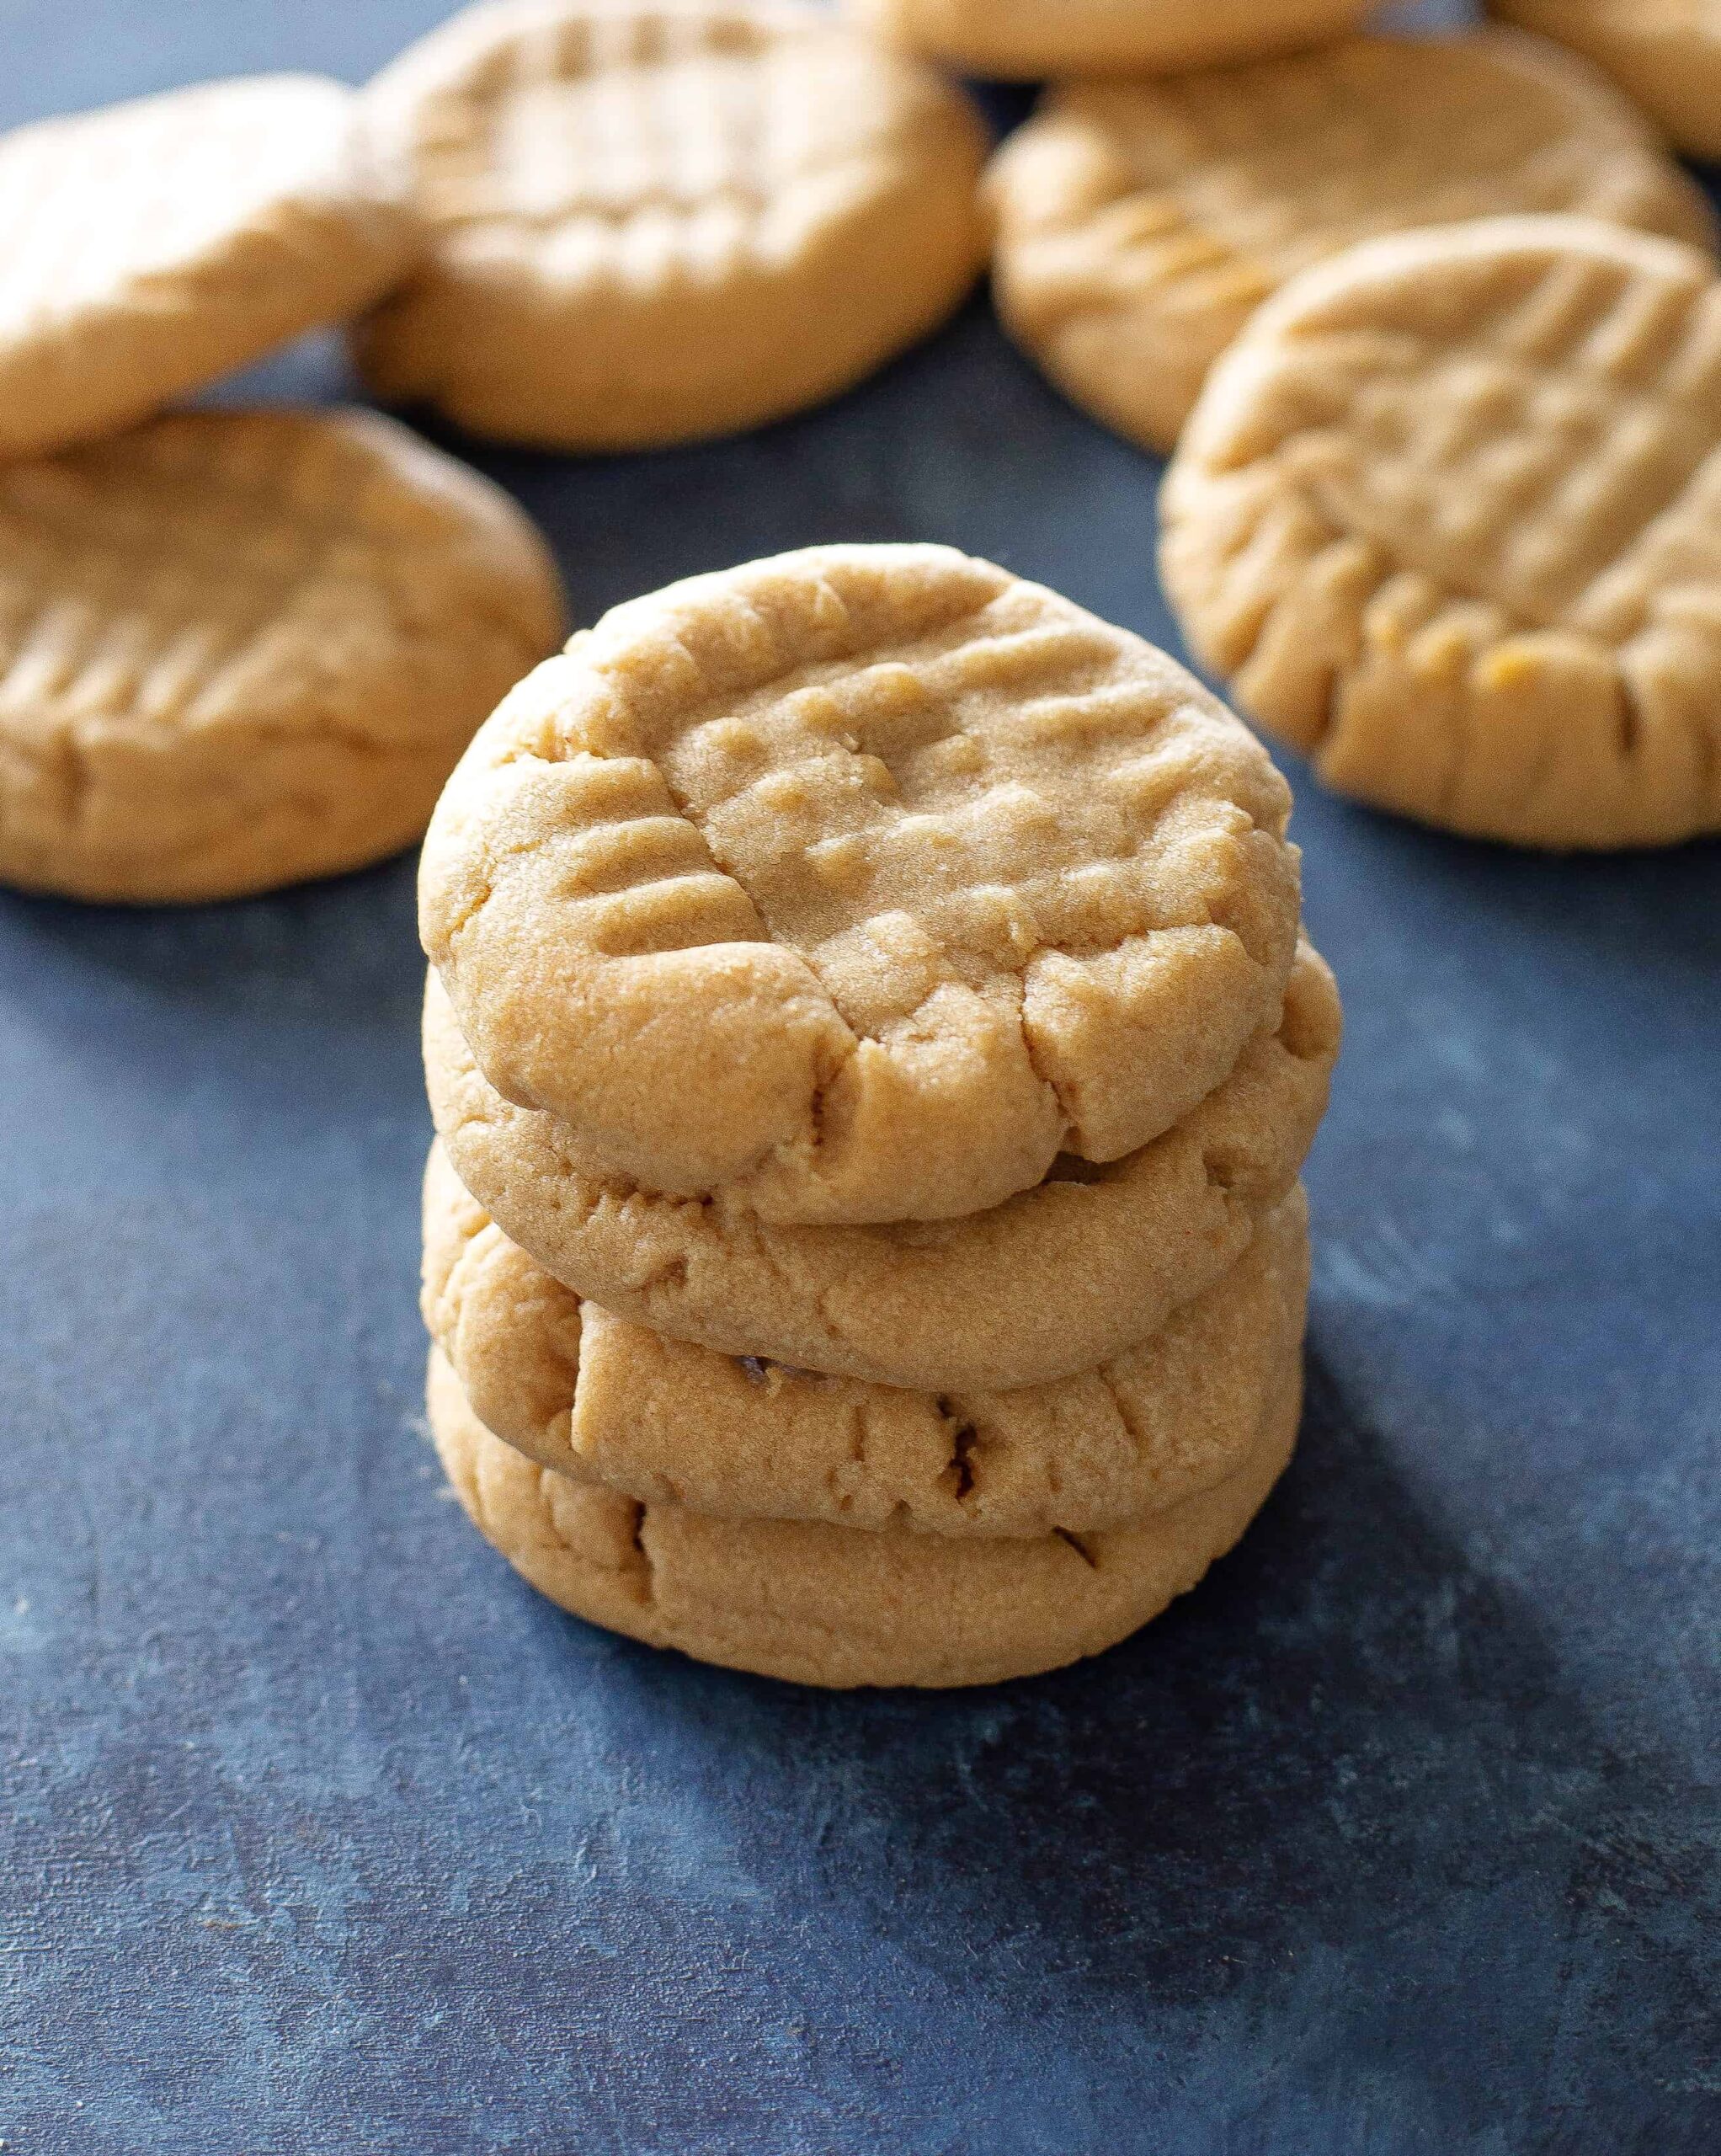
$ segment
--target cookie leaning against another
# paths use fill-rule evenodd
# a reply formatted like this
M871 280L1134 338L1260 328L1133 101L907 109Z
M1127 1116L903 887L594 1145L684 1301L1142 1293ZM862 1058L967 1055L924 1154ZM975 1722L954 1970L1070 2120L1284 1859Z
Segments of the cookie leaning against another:
M1124 73L1151 74L1242 61L1315 44L1356 26L1374 0L846 0L850 12L883 38L977 74L1012 79Z
M420 873L420 930L483 1074L507 1099L557 1115L589 1167L676 1195L722 1193L779 1222L953 1219L1037 1183L1060 1151L1112 1161L1159 1134L1220 1082L1252 1034L1275 1019L1295 948L1299 895L1287 788L1248 731L1170 658L1043 589L943 547L826 546L692 579L614 610L512 693L462 760L432 823Z
M377 139L434 232L433 250L420 275L363 328L356 350L368 382L386 398L430 401L476 433L567 449L627 449L727 433L782 416L844 391L951 313L979 275L985 248L975 190L988 139L964 94L915 62L881 51L816 12L729 0L493 0L457 16L384 71L365 95Z
M1177 1311L1155 1337L1099 1369L1038 1388L935 1394L834 1379L670 1341L580 1299L541 1269L489 1220L434 1147L425 1178L424 1310L427 1325L486 1427L544 1466L642 1501L679 1502L711 1518L823 1520L850 1529L1015 1536L1112 1528L1164 1509L1228 1478L1255 1443L1265 1405L1300 1350L1308 1278L1307 1205L1300 1187L1267 1215L1241 1257L1210 1289Z
M1325 964L1305 945L1288 985L1280 1021L1255 1036L1224 1081L1174 1128L1123 1161L1096 1166L1065 1156L1041 1184L983 1212L944 1222L799 1226L769 1224L734 1199L676 1199L584 1171L554 1118L507 1103L478 1072L434 973L426 995L424 1060L434 1118L457 1175L505 1232L548 1271L605 1309L660 1332L729 1353L932 1391L1026 1386L1091 1369L1149 1337L1240 1257L1265 1214L1289 1194L1323 1114L1341 1026L1337 993Z
M368 413L194 413L160 419L108 442L0 469L0 881L90 899L146 902L225 898L350 868L399 850L419 835L449 770L488 708L562 632L556 570L531 523L500 490L388 420Z
M1493 13L1569 45L1600 66L1660 125L1678 148L1699 157L1721 157L1721 13L1711 0L1488 0Z
M426 1396L431 1434L456 1496L482 1533L538 1592L590 1622L718 1664L832 1689L885 1684L938 1687L998 1682L1056 1668L1107 1648L1158 1614L1239 1540L1287 1464L1294 1447L1301 1402L1301 1365L1292 1363L1241 1466L1226 1481L1139 1525L1088 1537L1054 1534L1015 1540L859 1531L805 1522L716 1520L674 1504L643 1504L543 1469L488 1433L473 1413L447 1363L433 1350Z
M1695 251L1588 220L1496 220L1367 243L1305 275L1261 312L1214 373L1167 476L1162 498L1162 578L1193 645L1266 728L1293 744L1337 790L1463 833L1548 847L1613 847L1670 842L1721 828L1721 288L1713 259Z
M280 75L219 82L20 128L0 140L0 458L35 456L118 430L310 328L341 319L371 304L411 266L424 241L416 217L375 170L349 89L317 77Z
M1713 237L1713 216L1700 190L1663 155L1642 119L1591 67L1537 40L1500 29L1436 40L1357 37L1301 56L1159 82L1058 86L995 157L985 186L995 226L994 293L1005 326L1068 397L1124 435L1158 451L1171 447L1210 367L1260 302L1298 270L1368 235L1510 212L1577 212L1703 244Z

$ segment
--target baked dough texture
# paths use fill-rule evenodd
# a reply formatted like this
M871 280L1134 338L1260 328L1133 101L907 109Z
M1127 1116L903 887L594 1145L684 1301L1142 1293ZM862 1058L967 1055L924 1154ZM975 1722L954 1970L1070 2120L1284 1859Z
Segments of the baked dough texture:
M1709 257L1588 220L1494 220L1369 243L1305 275L1260 312L1215 372L1168 475L1162 496L1163 579L1193 647L1265 728L1304 753L1339 791L1457 831L1548 848L1661 844L1721 828L1721 291Z
M459 752L498 696L555 643L563 627L557 573L534 527L501 491L389 421L368 413L254 412L191 413L156 419L113 440L0 468L0 881L87 898L141 902L224 898L353 867L397 851L417 837Z
M487 1431L473 1413L447 1363L433 1350L428 1390L429 1425L441 1460L461 1504L489 1540L539 1592L590 1622L718 1664L819 1686L947 1686L996 1682L1058 1667L1111 1646L1158 1614L1239 1540L1290 1460L1300 1410L1300 1368L1292 1366L1244 1464L1225 1482L1138 1525L1091 1537L1054 1534L1016 1540L885 1533L791 1521L719 1521L671 1503L641 1503L598 1486L579 1484L536 1464Z
M1433 40L1358 36L1299 56L1165 80L1060 84L995 157L985 187L994 227L994 293L1007 328L1070 398L1127 436L1160 451L1172 446L1210 368L1260 304L1297 272L1366 237L1507 213L1578 213L1704 245L1713 237L1713 217L1701 190L1661 152L1644 122L1593 67L1552 45L1506 29Z
M1223 1083L1168 1132L1122 1161L1097 1167L1063 1156L1042 1183L985 1211L945 1222L807 1226L772 1225L733 1200L679 1199L583 1171L556 1119L506 1102L477 1070L434 973L425 1000L425 1063L434 1119L458 1177L509 1237L577 1293L654 1331L732 1354L935 1392L1030 1386L1094 1369L1146 1339L1243 1256L1263 1217L1290 1193L1324 1112L1341 1025L1337 994L1324 962L1303 945L1276 1023L1257 1033Z
M361 330L356 349L366 379L385 398L431 401L474 432L554 448L615 451L722 434L766 422L838 393L934 328L959 304L980 272L985 248L975 189L989 141L965 95L914 61L882 51L817 12L730 0L498 0L459 14L383 72L366 95L377 141L434 235L427 266Z
M1050 76L1157 73L1242 61L1311 45L1353 28L1369 11L1374 0L847 0L850 13L887 40L983 76L1023 80Z
M711 1518L821 1520L856 1529L911 1529L943 1534L1022 1536L1117 1527L1212 1487L1238 1470L1256 1439L1265 1405L1300 1350L1308 1280L1308 1208L1300 1187L1268 1214L1241 1257L1210 1289L1174 1314L1159 1333L1097 1370L1036 1388L931 1394L837 1379L669 1340L581 1299L541 1269L489 1220L434 1147L425 1179L424 1310L427 1325L485 1427L544 1466L643 1502L679 1503Z
M302 332L368 307L412 265L424 240L416 216L381 180L365 144L354 93L333 80L281 74L216 83L19 128L0 139L0 459L33 456L123 429Z
M512 693L465 755L434 816L421 868L421 931L482 1070L505 1100L557 1117L587 1168L674 1196L722 1195L776 1223L951 1219L991 1207L1041 1181L1060 1153L1109 1162L1158 1137L1212 1091L1279 1005L1295 949L1300 894L1286 787L1247 730L1170 659L1043 589L941 547L822 547L685 582L616 609Z
M1678 147L1698 157L1721 157L1721 11L1713 0L1489 0L1493 13L1564 44L1598 64L1654 119Z

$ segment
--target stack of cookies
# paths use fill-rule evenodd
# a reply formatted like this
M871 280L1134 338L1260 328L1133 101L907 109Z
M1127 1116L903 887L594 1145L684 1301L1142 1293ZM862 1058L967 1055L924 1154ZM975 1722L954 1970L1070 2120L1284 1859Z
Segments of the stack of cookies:
M1303 938L1286 787L1243 727L1164 655L1046 590L940 547L824 547L687 582L617 609L522 682L477 736L434 816L421 876L427 1075L438 1134L424 1190L430 1425L454 1486L473 1519L536 1588L586 1618L714 1662L827 1685L978 1683L1053 1667L1116 1641L1188 1588L1239 1536L1290 1456L1297 1421L1308 1243L1298 1171L1323 1110L1340 1027L1331 977Z

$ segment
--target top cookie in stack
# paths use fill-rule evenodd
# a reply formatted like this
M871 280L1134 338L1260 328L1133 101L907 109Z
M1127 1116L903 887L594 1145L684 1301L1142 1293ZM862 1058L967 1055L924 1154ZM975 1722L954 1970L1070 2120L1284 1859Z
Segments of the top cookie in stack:
M523 1336L550 1326L554 1282L615 1319L748 1364L925 1392L1062 1385L1141 1347L1231 1273L1271 1217L1279 1234L1322 1108L1339 1027L1329 976L1299 938L1297 855L1284 837L1290 798L1261 750L1221 706L1164 655L1042 589L940 547L821 547L682 584L617 609L519 686L472 743L434 819L421 872L421 926L433 968L425 1051L436 1124L454 1172L536 1279ZM826 1665L779 1642L627 1624L716 1657L834 1682L951 1682L1068 1659L1153 1614L1136 1595L1079 1631L932 1658L898 1598L894 1631ZM868 1532L915 1539L876 1519L867 1527L792 1523L797 1537L837 1537L794 1563L836 1594ZM727 1507L780 1526L783 1474L736 1471ZM1281 1461L1294 1424L1296 1321L1270 1386ZM433 1414L446 1455L472 1461L445 1374ZM1063 1422L1074 1486L1090 1416L1064 1403ZM1272 1474L1245 1508L1180 1583L1239 1532ZM610 1604L568 1590L558 1597L615 1623ZM502 1543L524 1562L518 1506ZM717 1396L717 1369L677 1396ZM480 1481L456 1476L481 1518Z

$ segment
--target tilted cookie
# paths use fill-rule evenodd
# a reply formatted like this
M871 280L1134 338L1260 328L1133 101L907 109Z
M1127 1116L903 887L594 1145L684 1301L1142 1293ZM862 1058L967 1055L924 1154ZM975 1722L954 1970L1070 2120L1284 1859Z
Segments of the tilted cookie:
M1168 475L1162 498L1163 579L1193 646L1266 728L1304 752L1335 789L1464 834L1557 848L1661 844L1721 828L1721 292L1712 259L1692 250L1586 220L1494 220L1369 243L1308 273L1265 307L1215 372Z
M1505 30L1431 41L1357 37L1298 57L1164 81L1060 85L996 157L985 189L995 222L994 296L1007 328L1069 397L1124 435L1160 451L1172 446L1210 367L1260 304L1295 272L1366 236L1508 212L1575 211L1702 243L1713 233L1702 193L1660 152L1643 121L1592 68L1551 46Z
M1030 1385L1092 1369L1150 1336L1241 1257L1265 1215L1290 1193L1324 1110L1340 1027L1337 995L1325 966L1306 946L1288 986L1278 1030L1259 1033L1221 1086L1169 1132L1119 1162L1095 1166L1064 1155L1043 1182L989 1210L947 1222L822 1226L770 1225L733 1200L676 1199L583 1171L554 1118L508 1103L478 1073L433 973L424 1011L427 1079L435 1122L458 1177L509 1237L576 1292L652 1330L729 1353L937 1392Z
M1160 1332L1099 1369L1036 1388L937 1395L833 1378L669 1340L578 1299L504 1235L464 1189L440 1147L433 1149L425 1182L424 1309L427 1325L485 1426L545 1466L643 1501L679 1502L713 1518L821 1519L857 1529L911 1529L943 1534L1025 1535L1122 1525L1212 1486L1236 1470L1254 1439L1265 1401L1300 1348L1309 1270L1306 1203L1300 1188L1268 1214L1242 1257L1209 1290L1175 1312Z
M1110 1646L1159 1614L1238 1541L1290 1460L1300 1413L1300 1367L1292 1366L1242 1466L1224 1482L1141 1524L1092 1536L967 1539L900 1533L866 1533L804 1522L717 1520L670 1503L642 1504L599 1486L575 1482L533 1462L483 1428L445 1360L433 1350L428 1390L429 1421L440 1456L460 1502L486 1537L540 1593L589 1622L717 1664L832 1689L876 1685L939 1687L995 1682L1059 1667Z
M779 1222L946 1219L979 1210L1040 1181L1061 1150L1107 1161L1157 1136L1213 1088L1277 1006L1296 945L1297 857L1283 840L1290 795L1248 732L1174 661L1047 590L941 547L834 545L695 579L615 610L511 694L463 759L433 822L421 869L421 931L482 1071L507 1099L557 1115L589 1166L677 1196L722 1192Z
M354 94L338 83L312 76L278 75L215 83L17 129L0 140L0 459L37 455L127 426L304 331L367 307L412 264L424 242L418 220L381 179L364 141Z
M1233 62L1313 45L1356 26L1374 0L845 0L850 13L887 40L983 76L1031 80L1050 76L1156 73Z
M975 190L988 138L964 95L915 62L881 51L817 13L740 0L496 0L457 16L387 68L366 94L378 140L434 235L431 258L418 278L371 318L357 341L365 377L385 398L429 400L475 432L569 450L631 448L729 432L781 416L845 390L951 313L978 276L985 250Z
M561 600L555 568L530 522L500 490L385 419L361 412L194 413L157 419L111 441L0 469L0 881L93 899L162 902L226 897L349 868L400 849L421 832L443 782L486 710L562 632Z
M1699 157L1721 157L1721 12L1712 0L1489 0L1493 13L1568 45L1598 64L1654 120L1680 148Z

